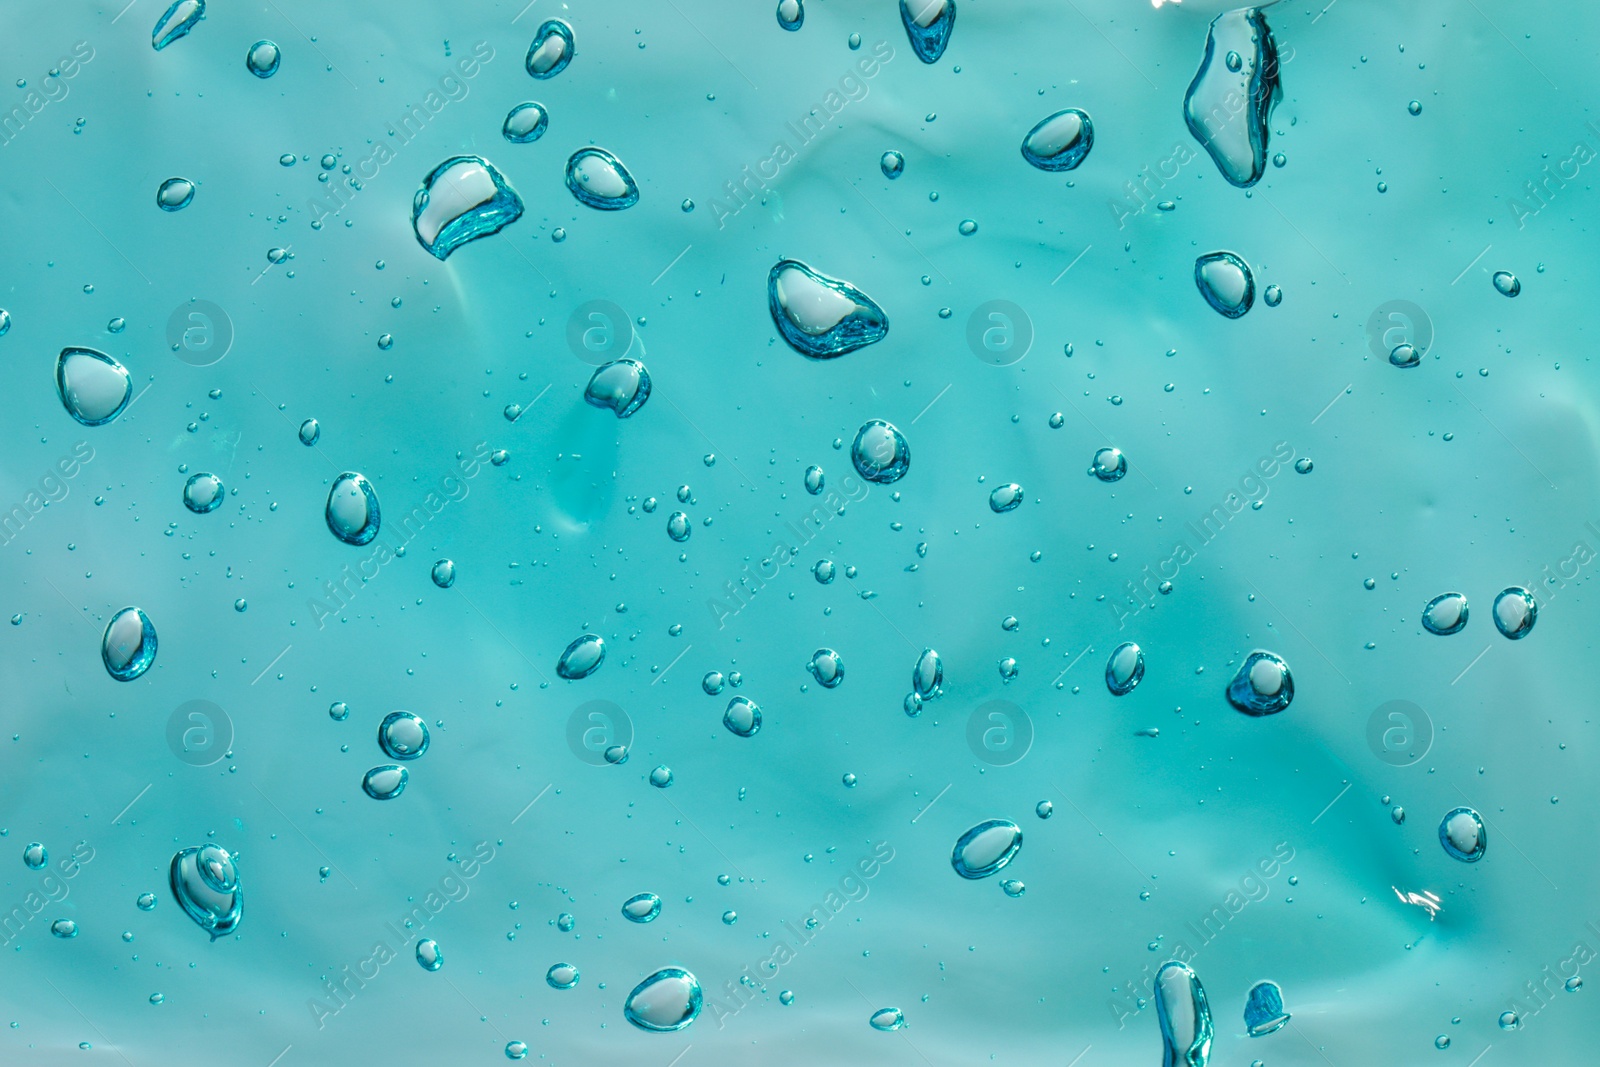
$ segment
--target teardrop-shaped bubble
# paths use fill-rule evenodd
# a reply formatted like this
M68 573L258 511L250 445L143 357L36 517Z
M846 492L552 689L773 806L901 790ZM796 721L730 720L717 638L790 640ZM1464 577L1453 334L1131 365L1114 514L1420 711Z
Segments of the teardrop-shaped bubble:
M223 501L225 493L223 484L220 478L214 474L201 472L193 475L186 482L182 498L187 508L197 514L206 514L216 509Z
M367 544L375 538L381 525L381 510L376 493L369 481L360 473L347 471L338 476L331 487L325 509L325 517L328 528L338 539L347 544L358 546Z
M896 482L908 472L910 461L909 445L905 437L895 426L881 419L871 419L861 427L851 446L851 459L858 473L867 481L877 484L890 484Z
M901 1029L905 1023L903 1012L898 1007L887 1007L875 1011L869 1018L869 1025L873 1028L880 1031L889 1032Z
M1260 1037L1278 1030L1290 1021L1291 1016L1284 1009L1280 986L1271 981L1258 981L1249 991L1244 1012L1244 1019L1249 1037Z
M268 40L259 40L250 47L246 57L247 69L255 76L263 79L271 77L278 71L281 61L281 51L275 42Z
M1519 640L1527 636L1533 628L1537 617L1537 605L1531 593L1523 587L1509 587L1498 594L1493 604L1492 613L1496 627L1502 635L1511 640Z
M1154 998L1164 1045L1163 1067L1207 1067L1213 1034L1212 1020L1203 987L1194 971L1179 961L1169 961L1158 970L1154 983Z
M138 678L150 667L156 656L158 644L156 631L150 619L140 608L130 606L122 609L115 614L105 628L102 641L102 660L109 674L118 681L130 681Z
M308 447L315 445L320 438L320 423L314 418L307 418L300 426L297 433L299 440Z
M430 742L430 735L424 720L412 713L404 711L395 711L386 716L380 725L378 739L381 748L390 758L400 760L413 760L425 754Z
M415 236L425 250L443 262L457 248L476 239L496 233L523 215L523 203L496 168L483 158L476 156L454 156L437 165L424 179L413 200L412 221Z
M419 940L415 947L415 956L418 963L425 971L434 972L442 968L444 961L442 951L435 940L425 938Z
M520 103L509 111L503 123L502 134L507 141L520 144L531 143L538 140L546 131L548 124L548 113L541 103L531 102Z
M657 971L638 984L627 997L623 1010L626 1020L646 1032L670 1032L683 1029L693 1022L701 1010L703 996L700 984L692 973L677 967L668 967Z
M215 940L233 932L242 918L242 894L236 857L214 844L184 848L174 855L169 868L169 885L175 899L185 913Z
M886 178L890 180L898 179L904 171L905 159L901 152L894 150L889 150L884 152L880 159L880 169Z
M1108 659L1105 670L1105 680L1108 690L1115 696L1126 695L1138 686L1144 675L1145 665L1143 652L1135 642L1124 642L1114 649Z
M550 19L540 25L536 31L525 60L525 69L530 76L541 80L553 77L565 69L575 55L575 43L571 26L561 19Z
M1394 366L1404 369L1413 369L1421 365L1422 357L1422 351L1408 342L1402 342L1394 347L1389 353L1389 362Z
M812 495L820 495L826 483L825 474L821 467L812 465L806 469L804 476L804 485L808 493Z
M1265 172L1268 150L1270 111L1281 96L1276 42L1261 9L1243 8L1221 14L1210 24L1204 59L1186 94L1183 113L1190 132L1209 153L1226 180L1240 188L1253 186ZM1237 54L1237 65L1228 62L1228 55Z
M380 765L370 769L363 777L362 786L367 795L377 800L389 800L398 797L405 789L409 776L407 769L397 765Z
M98 426L111 422L125 409L132 396L131 380L126 368L113 357L93 349L69 346L60 352L56 370L56 381L58 392L67 413L85 426Z
M556 667L557 672L563 679L574 680L585 678L596 671L604 661L606 653L605 643L599 635L585 634L574 640L568 645L560 657Z
M1227 698L1234 708L1250 716L1259 717L1278 713L1287 708L1294 697L1294 686L1289 668L1285 661L1274 653L1254 650L1246 659L1230 683L1227 692Z
M783 259L770 270L768 282L769 311L776 326L789 345L808 358L822 360L835 358L881 340L888 333L889 323L883 309L867 295L848 282L824 275L797 260Z
M921 699L930 699L938 694L943 680L943 667L942 660L938 652L931 648L925 648L919 656L913 668L912 681L912 692Z
M1024 492L1021 486L1014 483L1009 483L998 487L991 492L989 503L992 511L998 514L1008 512L1020 506L1024 499Z
M738 736L747 738L755 735L761 729L762 717L759 706L746 698L736 696L728 703L722 722L728 730Z
M647 368L640 362L626 357L602 365L593 373L585 392L585 399L590 405L612 410L619 419L630 417L642 407L650 395L651 379Z
M633 896L623 903L621 910L624 917L631 922L643 924L653 921L661 912L662 902L657 894L645 892Z
M160 51L170 44L188 34L205 15L206 7L205 0L174 0L157 22L152 32L152 43L155 50Z
M1125 456L1115 447L1105 447L1096 451L1092 459L1089 473L1104 482L1116 482L1126 475L1128 467Z
M629 171L616 156L603 148L587 147L576 152L569 158L566 169L566 184L576 199L588 206L601 210L622 210L632 206L639 201L639 189Z
M182 177L173 177L163 181L158 189L157 204L164 211L173 212L183 209L192 202L195 192L195 185L189 180Z
M1521 293L1521 283L1513 273L1506 271L1496 271L1492 277L1492 282L1496 291L1507 297L1515 297Z
M439 588L444 589L450 588L454 583L456 578L456 566L453 561L447 558L442 558L433 565L430 572L431 581Z
M1248 312L1253 304L1255 288L1252 271L1243 259L1231 252L1218 251L1197 257L1195 268L1195 282L1204 299L1217 312L1231 319L1236 319Z
M780 27L787 31L793 32L799 30L803 24L805 15L802 0L779 0L776 11L776 18Z
M559 990L565 990L573 988L577 985L580 977L579 968L569 963L556 963L547 970L546 981L550 987Z
M900 0L900 10L903 24L914 52L923 63L932 64L940 58L948 45L955 18L955 0Z
M1050 115L1034 126L1022 141L1021 152L1027 162L1038 169L1051 172L1073 170L1085 159L1093 144L1093 125L1089 115L1080 109L1068 108Z
M1463 806L1451 810L1442 820L1439 827L1439 839L1444 850L1452 857L1463 862L1474 863L1482 858L1486 850L1487 842L1485 825L1480 815L1472 808Z
M1435 635L1448 636L1459 632L1467 625L1469 614L1468 602L1464 594L1453 592L1448 592L1433 598L1425 607L1422 617L1422 624L1427 631Z
M23 858L25 864L29 869L36 870L43 869L48 862L48 851L42 843L34 842L25 847Z
M954 848L951 859L952 868L963 878L979 879L991 876L1001 870L1015 857L1021 846L1023 838L1020 829L1015 823L1001 819L992 819L977 824L961 835Z
M822 648L815 651L808 665L808 669L818 683L827 689L835 688L842 682L845 672L842 660L837 652L829 648Z

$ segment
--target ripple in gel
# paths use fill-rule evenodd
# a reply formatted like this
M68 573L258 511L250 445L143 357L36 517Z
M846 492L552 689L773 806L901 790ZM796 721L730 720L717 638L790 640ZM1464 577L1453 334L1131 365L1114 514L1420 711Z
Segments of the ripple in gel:
M1259 717L1275 714L1287 708L1294 697L1294 685L1288 665L1278 656L1268 651L1255 651L1248 656L1227 688L1227 699L1234 708L1247 715Z
M1184 117L1191 133L1209 153L1226 180L1241 189L1255 184L1265 172L1268 149L1270 111L1281 96L1276 42L1261 10L1253 8L1243 8L1220 14L1210 25L1203 62L1188 90L1184 102Z
M900 0L900 13L913 51L923 63L932 64L942 56L949 42L955 18L955 0Z
M395 798L402 794L408 782L409 774L405 768L397 765L382 765L371 768L363 777L362 787L366 794L376 800L389 800Z
M1021 142L1021 153L1027 162L1038 169L1051 172L1073 170L1085 159L1093 144L1093 126L1089 115L1080 109L1068 108L1057 112L1047 117L1034 126Z
M46 848L42 843L34 842L26 846L23 856L24 863L30 870L42 870L48 862L48 853Z
M544 134L548 125L548 115L544 107L536 102L525 102L514 106L503 121L502 132L505 139L512 143L522 144L535 142Z
M621 910L624 918L635 923L649 923L659 916L662 904L659 896L653 893L646 892L635 895L623 903Z
M799 30L803 24L805 13L801 0L779 0L776 10L776 18L779 25L782 29L792 32Z
M872 1028L880 1031L889 1032L901 1029L905 1023L903 1012L898 1007L886 1007L876 1011L869 1017L869 1024Z
M723 719L724 726L735 735L746 738L754 736L761 729L762 719L761 710L757 704L743 697L733 697L727 706Z
M449 558L443 558L435 562L431 569L430 576L432 581L438 588L445 589L449 588L454 584L456 577L456 565Z
M851 445L851 459L858 473L867 481L877 484L890 484L896 482L908 472L910 461L909 446L907 440L896 427L884 420L874 419L863 424Z
M1160 968L1154 981L1154 999L1164 1044L1164 1067L1206 1067L1213 1035L1212 1020L1204 991L1195 972L1180 961L1169 961Z
M1284 1009L1280 986L1271 981L1259 981L1249 991L1243 1017L1249 1037L1260 1037L1278 1030L1290 1021L1291 1016Z
M1128 694L1141 683L1145 670L1143 652L1135 642L1125 642L1115 648L1108 659L1105 671L1105 683L1113 696L1122 696Z
M1469 611L1467 599L1463 593L1447 592L1434 598L1425 606L1422 617L1422 624L1427 631L1435 635L1446 636L1460 632L1468 623Z
M626 1019L641 1030L661 1033L681 1030L693 1022L701 1010L703 995L700 985L692 973L677 967L668 967L657 971L638 984L627 997L623 1011Z
M523 212L523 202L496 168L483 158L476 156L454 156L437 165L424 179L413 200L412 223L416 238L424 249L442 262L454 251L470 241L496 233L520 217Z
M559 658L556 668L557 672L562 678L570 680L579 680L587 677L599 669L605 658L606 650L604 640L599 635L585 634L570 643Z
M1487 843L1485 825L1480 815L1472 807L1456 807L1445 815L1439 826L1439 840L1446 853L1457 860L1468 863L1475 863L1483 857Z
M1510 640L1519 640L1527 636L1534 626L1537 616L1537 605L1531 593L1523 587L1509 587L1498 594L1493 604L1492 612L1495 624L1501 634Z
M931 648L926 648L920 655L913 668L912 687L914 694L921 699L929 699L937 695L943 680L943 667L942 660L938 652Z
M530 76L541 80L553 77L565 69L575 55L573 29L564 21L552 18L540 25L536 31L525 60L525 69Z
M956 873L965 879L979 879L991 876L1001 870L1014 858L1022 845L1022 835L1018 826L1008 820L994 819L978 823L960 836L953 850L951 864Z
M639 189L628 170L615 155L599 147L587 147L576 152L569 158L566 169L566 184L575 198L585 205L601 210L622 210L632 206L639 201Z
M578 983L580 976L578 968L570 963L558 963L553 965L548 969L546 977L547 984L553 989L564 990L574 988Z
M419 940L415 947L415 956L418 963L425 971L434 972L440 970L444 962L442 951L435 940L425 938Z
M1127 462L1125 456L1115 447L1106 447L1098 450L1094 455L1088 472L1103 482L1114 482L1123 478L1127 472Z
M86 426L99 426L111 422L125 409L132 396L131 379L125 367L113 357L93 349L69 346L60 352L56 369L56 385L65 410L77 421Z
M206 514L220 506L224 498L224 487L220 478L213 474L203 472L192 475L186 482L183 495L184 503L189 510L197 514Z
M425 722L417 715L404 711L391 712L382 722L378 732L379 745L390 758L400 760L413 760L425 754L430 742L430 736Z
M139 608L130 606L122 609L114 615L106 627L102 641L102 659L108 673L117 681L133 681L147 671L155 659L158 646L156 630L147 615Z
M1194 275L1197 287L1209 306L1229 319L1239 319L1252 308L1255 288L1252 272L1243 259L1231 252L1218 251L1197 257Z
M247 68L252 74L261 79L270 78L278 71L281 61L281 53L277 44L269 40L260 40L251 46L246 57Z
M845 673L841 658L837 652L829 648L822 648L815 651L808 665L808 669L819 684L826 688L835 688L841 683Z
M192 202L195 191L195 185L187 179L180 177L175 177L164 180L158 189L157 200L158 205L163 211L174 212L182 209Z
M358 472L343 472L336 478L330 490L325 510L326 524L336 538L347 544L358 546L371 542L377 535L381 522L381 512L377 496L369 481Z
M169 868L169 885L176 901L188 916L215 940L234 932L242 917L242 891L235 857L217 844L184 848L174 855Z
M989 502L992 512L999 514L1012 511L1023 503L1024 497L1024 492L1021 486L1014 483L1009 483L998 487L991 492Z
M808 358L820 360L832 359L879 341L888 333L889 323L883 309L859 289L847 282L824 275L797 260L785 259L772 266L768 280L769 311L776 326L789 345Z
M152 45L155 50L159 51L188 34L205 15L206 7L205 0L174 0L154 26L152 33Z
M585 391L584 398L590 405L611 410L620 419L629 417L642 407L650 395L651 380L647 367L634 359L622 358L602 365L594 372Z

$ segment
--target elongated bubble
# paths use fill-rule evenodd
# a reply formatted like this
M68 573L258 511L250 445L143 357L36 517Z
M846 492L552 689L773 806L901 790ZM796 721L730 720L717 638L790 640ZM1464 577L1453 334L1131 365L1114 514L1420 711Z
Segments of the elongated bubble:
M657 971L640 982L629 994L624 1005L624 1016L630 1023L644 1031L661 1033L681 1030L693 1022L701 1010L703 995L700 984L692 973L677 967L668 967Z
M156 631L149 617L139 607L125 607L116 613L107 625L102 637L102 659L108 673L117 681L131 681L141 676L153 664L157 651L158 643Z
M152 44L155 51L160 51L175 41L185 36L206 16L206 0L175 0L158 20L152 32Z
M1164 1044L1163 1067L1207 1067L1213 1034L1212 1020L1203 987L1194 971L1179 961L1169 961L1160 968L1154 982L1155 1004Z
M476 239L496 233L520 217L524 210L522 201L496 168L479 156L455 156L439 164L424 179L413 200L412 221L415 236L425 250L442 261L458 248Z
M942 684L944 674L942 660L938 652L931 648L927 648L919 656L914 666L912 677L912 690L920 699L929 699L937 695Z
M1233 252L1219 251L1200 256L1196 261L1194 274L1196 285L1209 306L1227 318L1236 319L1248 312L1253 305L1255 290L1253 275L1247 263Z
M639 189L631 174L618 158L607 150L596 147L587 147L576 152L569 158L566 170L566 183L570 191L579 202L596 209L609 211L627 209L639 201Z
M645 892L635 895L624 902L621 909L623 916L631 922L643 924L651 922L660 915L662 904L660 897L653 893Z
M1089 115L1080 109L1070 108L1056 112L1037 123L1024 138L1021 145L1021 153L1027 162L1038 169L1049 172L1068 171L1076 168L1085 159L1093 144L1093 125Z
M1209 153L1225 178L1236 187L1248 187L1258 182L1265 170L1268 153L1270 111L1281 96L1276 42L1261 9L1243 8L1220 14L1210 25L1203 62L1188 90L1184 102L1184 117L1191 133Z
M812 359L832 359L879 341L888 334L889 322L882 308L863 292L848 282L819 273L800 261L784 258L770 270L768 282L769 311L780 333L795 350Z
M922 62L929 64L937 62L948 45L956 14L955 0L900 0L900 11L903 24L914 52Z
M525 69L530 76L541 80L551 78L565 69L575 55L574 35L570 25L559 19L551 19L539 25L525 59Z
M400 796L408 783L409 773L404 767L397 765L380 765L370 769L363 777L362 786L367 795L377 800L389 800Z
M1124 642L1113 650L1107 662L1105 670L1105 679L1108 690L1115 696L1124 696L1137 687L1144 675L1145 663L1142 651L1136 643Z
M242 894L236 858L217 844L184 848L174 855L169 867L169 885L176 900L185 913L215 940L234 932L242 917Z
M979 879L991 876L1010 863L1022 846L1022 835L1020 829L1015 823L1001 819L992 819L976 824L960 836L953 850L951 864L956 873L966 879Z
M531 143L538 140L548 128L548 114L543 105L531 101L518 104L509 111L503 123L502 134L507 141L518 144Z
M563 679L574 680L585 678L599 669L605 658L606 650L604 640L598 635L586 634L572 641L564 651L558 661L557 672Z
M325 510L325 519L330 530L341 542L357 546L364 545L375 539L381 524L381 510L376 493L368 480L359 472L344 472L337 477L331 487Z

